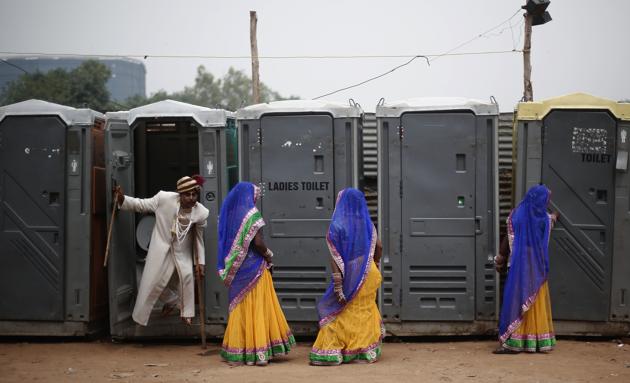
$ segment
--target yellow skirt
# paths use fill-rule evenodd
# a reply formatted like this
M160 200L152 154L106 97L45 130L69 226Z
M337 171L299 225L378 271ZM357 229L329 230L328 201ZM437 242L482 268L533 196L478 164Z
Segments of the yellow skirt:
M556 343L552 319L548 282L545 282L541 287L534 303L527 312L523 315L523 319L520 325L503 344L505 348L516 351L534 352L541 351L548 351L552 350Z
M381 346L384 330L380 313L376 304L376 293L381 283L382 277L374 262L372 262L369 272L363 286L354 298L334 320L320 329L309 356L312 365L337 365L354 361L374 362L381 356Z
M236 307L229 315L227 327L223 339L221 354L222 358L229 362L264 365L276 355L288 354L295 341L278 301L271 276L268 270L264 270L255 286Z

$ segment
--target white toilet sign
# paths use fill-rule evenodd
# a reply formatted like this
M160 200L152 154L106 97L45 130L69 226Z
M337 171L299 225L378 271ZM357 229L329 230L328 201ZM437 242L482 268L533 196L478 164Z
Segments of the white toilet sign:
M622 129L620 135L622 143L623 144L625 144L626 143L627 133L626 129Z
M76 173L77 171L78 165L78 161L75 159L73 159L70 165L72 173Z
M206 165L207 173L208 176L214 175L214 165L212 161L213 160L208 160Z

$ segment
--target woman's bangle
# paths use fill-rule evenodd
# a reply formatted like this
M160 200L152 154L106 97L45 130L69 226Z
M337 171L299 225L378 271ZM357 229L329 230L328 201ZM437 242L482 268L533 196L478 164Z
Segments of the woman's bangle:
M265 253L265 255L267 258L271 258L273 257L273 253L268 247Z

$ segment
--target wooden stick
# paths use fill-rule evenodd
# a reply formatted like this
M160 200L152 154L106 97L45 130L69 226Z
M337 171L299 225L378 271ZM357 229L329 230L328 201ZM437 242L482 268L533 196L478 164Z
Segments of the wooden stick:
M193 230L194 237L192 242L193 250L193 262L195 266L195 278L197 282L197 288L199 295L198 299L199 303L200 329L201 333L202 347L205 350L207 347L206 342L205 319L205 301L204 286L202 282L203 278L201 274L197 275L197 267L198 263L197 252L196 239L197 234L196 227L194 227Z
M256 104L260 103L260 91L259 68L259 64L257 42L257 18L256 11L250 11L250 46L251 50L252 72L252 102Z
M109 254L110 243L111 243L112 230L114 222L117 209L117 201L118 193L117 191L114 195L112 210L110 221L108 229L107 239L105 252L104 259L103 267L107 267L108 258Z
M533 101L533 89L531 79L532 66L531 65L531 48L532 26L532 22L533 16L528 13L525 15L524 32L523 61L524 63L523 67L524 71L524 86L523 101L527 102L529 101Z
M199 292L199 307L200 323L200 327L202 343L202 350L207 348L206 342L205 321L205 304L204 299L205 299L203 291L203 282L202 284L203 277L198 275L197 280L197 288Z

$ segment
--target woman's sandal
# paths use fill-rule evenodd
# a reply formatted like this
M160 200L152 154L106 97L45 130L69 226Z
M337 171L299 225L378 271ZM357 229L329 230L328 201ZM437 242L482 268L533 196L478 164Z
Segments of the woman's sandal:
M521 352L513 350L504 347L500 347L492 351L493 354L517 354Z

